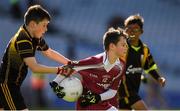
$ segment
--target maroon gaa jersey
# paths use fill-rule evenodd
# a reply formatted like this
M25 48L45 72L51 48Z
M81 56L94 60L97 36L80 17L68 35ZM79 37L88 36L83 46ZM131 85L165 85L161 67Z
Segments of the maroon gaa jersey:
M81 60L74 64L75 68L77 66L86 66L90 68L78 72L82 77L83 90L83 94L90 90L92 92L97 94L101 94L105 92L109 89L117 90L120 84L123 73L121 72L123 72L124 64L118 58L114 64L110 64L107 57L106 52ZM80 105L80 100L78 100L77 103L77 109L80 110L104 110L109 109L112 105L107 101L109 100L102 101L96 104L91 105L84 108L83 106L83 109Z

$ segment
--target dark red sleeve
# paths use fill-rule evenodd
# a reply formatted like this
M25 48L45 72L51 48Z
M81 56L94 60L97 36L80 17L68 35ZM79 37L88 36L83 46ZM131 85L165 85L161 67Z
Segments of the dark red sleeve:
M92 56L93 57L89 57L78 61L73 61L72 64L74 66L80 66L93 65L97 65L101 63L102 63L102 59L101 61L102 57L100 58L99 58Z

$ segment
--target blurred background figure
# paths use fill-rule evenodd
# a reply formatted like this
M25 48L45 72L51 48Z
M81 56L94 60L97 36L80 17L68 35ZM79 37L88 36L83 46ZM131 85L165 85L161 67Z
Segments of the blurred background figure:
M27 6L29 7L33 5L38 4L44 7L43 3L41 2L44 0L27 0Z
M32 108L33 106L36 110L37 109L47 108L48 103L47 102L46 96L44 94L45 90L45 86L47 81L45 77L45 75L41 74L39 74L32 72L31 79L31 87L33 91L34 95L32 96L34 100L31 104L32 104Z
M112 16L108 22L107 25L107 29L111 27L115 28L116 29L119 27L123 28L124 26L124 19L125 21L124 15L123 17L120 13L119 15Z
M22 18L23 14L22 15L22 10L20 4L20 0L10 0L10 6L11 4L10 8L10 12L13 19L18 20Z

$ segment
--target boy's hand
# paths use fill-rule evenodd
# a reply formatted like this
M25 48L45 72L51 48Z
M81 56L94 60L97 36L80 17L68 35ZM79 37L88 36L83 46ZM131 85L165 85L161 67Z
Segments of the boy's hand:
M89 91L88 92L80 97L81 102L80 103L81 106L84 107L94 104L99 103L97 102L101 101L101 98L99 94L91 93L93 92Z
M58 97L59 98L63 98L65 96L65 92L62 92L63 87L59 86L55 81L53 81L49 83L54 92Z
M159 77L158 81L161 87L164 87L165 85L166 79L163 77Z
M58 70L57 74L59 74L63 75L67 77L72 74L75 70L74 70L72 65L65 65L63 66L58 68Z
M147 76L146 78L145 75L142 74L141 77L141 81L145 84L149 83L148 82Z

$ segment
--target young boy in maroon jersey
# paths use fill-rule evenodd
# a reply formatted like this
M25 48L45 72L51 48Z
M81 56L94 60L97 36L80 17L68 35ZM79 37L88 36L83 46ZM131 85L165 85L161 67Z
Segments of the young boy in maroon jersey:
M76 71L75 67L87 66L87 69L82 70L77 72L82 76L83 92L82 96L78 99L76 109L79 110L113 110L113 111L117 110L115 107L110 104L108 100L112 98L116 95L118 87L119 87L123 73L122 73L124 68L124 64L119 58L124 55L127 51L126 34L124 34L122 30L120 30L110 29L110 30L106 32L103 38L103 42L105 51L102 53L87 58L71 64L72 68L73 66ZM66 94L59 89L64 89L58 85L59 81L61 81L63 77L57 76L50 84L57 96L61 98Z

